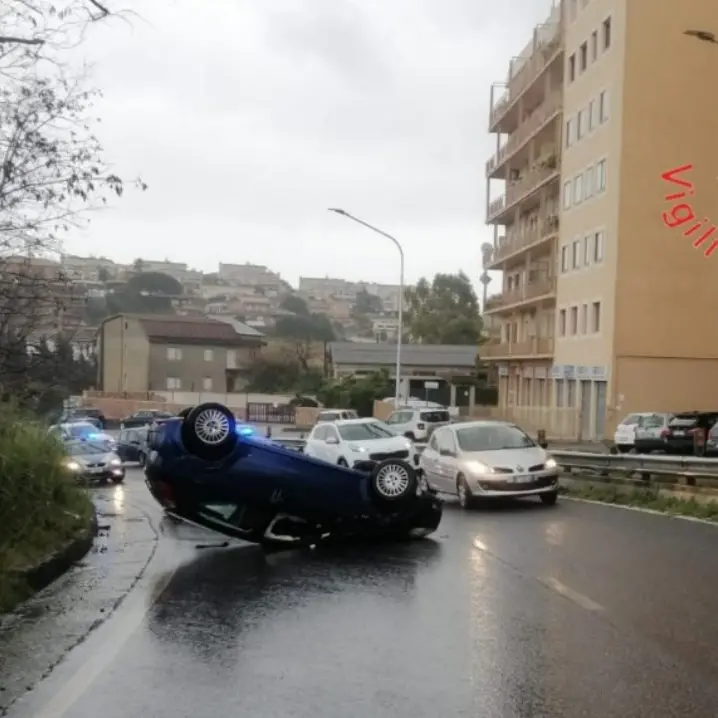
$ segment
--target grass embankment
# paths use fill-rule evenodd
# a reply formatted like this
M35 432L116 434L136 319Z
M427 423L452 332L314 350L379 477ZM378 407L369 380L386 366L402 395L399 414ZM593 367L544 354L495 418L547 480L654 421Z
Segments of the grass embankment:
M4 406L0 411L0 614L32 594L32 590L23 573L37 566L67 545L89 527L93 509L89 498L64 467L64 451L59 442L48 435L46 427L30 422L17 410Z
M608 483L602 484L574 481L572 485L562 487L561 492L568 496L622 506L632 506L660 512L668 515L693 517L711 521L718 522L718 502L701 502L690 496L686 498L661 494L658 487L639 487Z

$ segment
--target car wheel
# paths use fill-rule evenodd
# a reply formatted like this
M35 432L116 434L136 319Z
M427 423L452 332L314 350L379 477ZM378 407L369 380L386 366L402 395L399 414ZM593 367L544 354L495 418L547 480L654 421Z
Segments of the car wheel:
M413 442L417 441L416 440L415 434L413 432L409 431L404 434L404 436Z
M459 503L462 508L467 510L472 508L475 504L475 499L467 482L463 475L459 475L457 479L457 492L459 500Z
M558 491L553 491L541 494L540 497L541 500L544 505L551 506L555 505L557 503L558 495Z
M348 462L342 457L341 459L340 457L337 463L340 466L348 468Z
M383 504L394 505L416 495L418 487L418 479L416 469L406 462L396 459L387 459L376 464L371 474L371 487L374 497Z
M120 477L113 477L112 479L112 483L116 485L120 484L124 482L125 478L126 477L122 476Z
M205 403L192 408L184 417L181 432L182 441L187 451L203 459L210 460L218 460L224 458L230 454L237 444L236 421L234 415L227 407L218 403Z
M145 467L147 458L144 452L140 452L138 456L138 462L140 467L143 468Z

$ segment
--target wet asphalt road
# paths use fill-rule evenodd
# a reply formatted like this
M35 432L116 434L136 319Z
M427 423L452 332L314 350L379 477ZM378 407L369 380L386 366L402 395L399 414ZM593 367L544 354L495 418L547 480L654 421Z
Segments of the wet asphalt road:
M9 708L11 718L178 718L216 715L267 718L360 718L445 716L493 718L709 717L718 715L718 578L716 574L717 527L566 500L554 509L531 503L466 514L449 504L436 540L366 551L351 548L265 555L256 547L195 548L206 537L195 530L166 534L138 473L133 471L119 503L111 489L97 491L109 527L104 550L96 553L66 582L62 599L55 588L37 599L46 610L27 608L29 619L0 640L0 655L22 665L25 677L51 646L77 637L93 615L113 614L60 662L50 676ZM119 608L116 600L143 568L144 572ZM0 686L11 686L9 660L0 672ZM54 608L53 621L35 620Z

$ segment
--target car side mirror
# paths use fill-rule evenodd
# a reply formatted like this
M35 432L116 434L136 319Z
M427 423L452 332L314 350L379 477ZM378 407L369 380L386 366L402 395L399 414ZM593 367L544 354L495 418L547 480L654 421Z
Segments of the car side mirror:
M333 445L337 445L340 441L335 437L329 437L325 440L327 444Z

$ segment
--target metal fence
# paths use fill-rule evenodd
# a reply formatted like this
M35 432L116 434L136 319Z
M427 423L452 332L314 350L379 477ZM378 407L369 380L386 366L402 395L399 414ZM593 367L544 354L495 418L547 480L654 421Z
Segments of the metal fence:
M269 424L295 424L295 407L288 405L276 405L265 403L249 402L246 407L245 421L250 423Z

